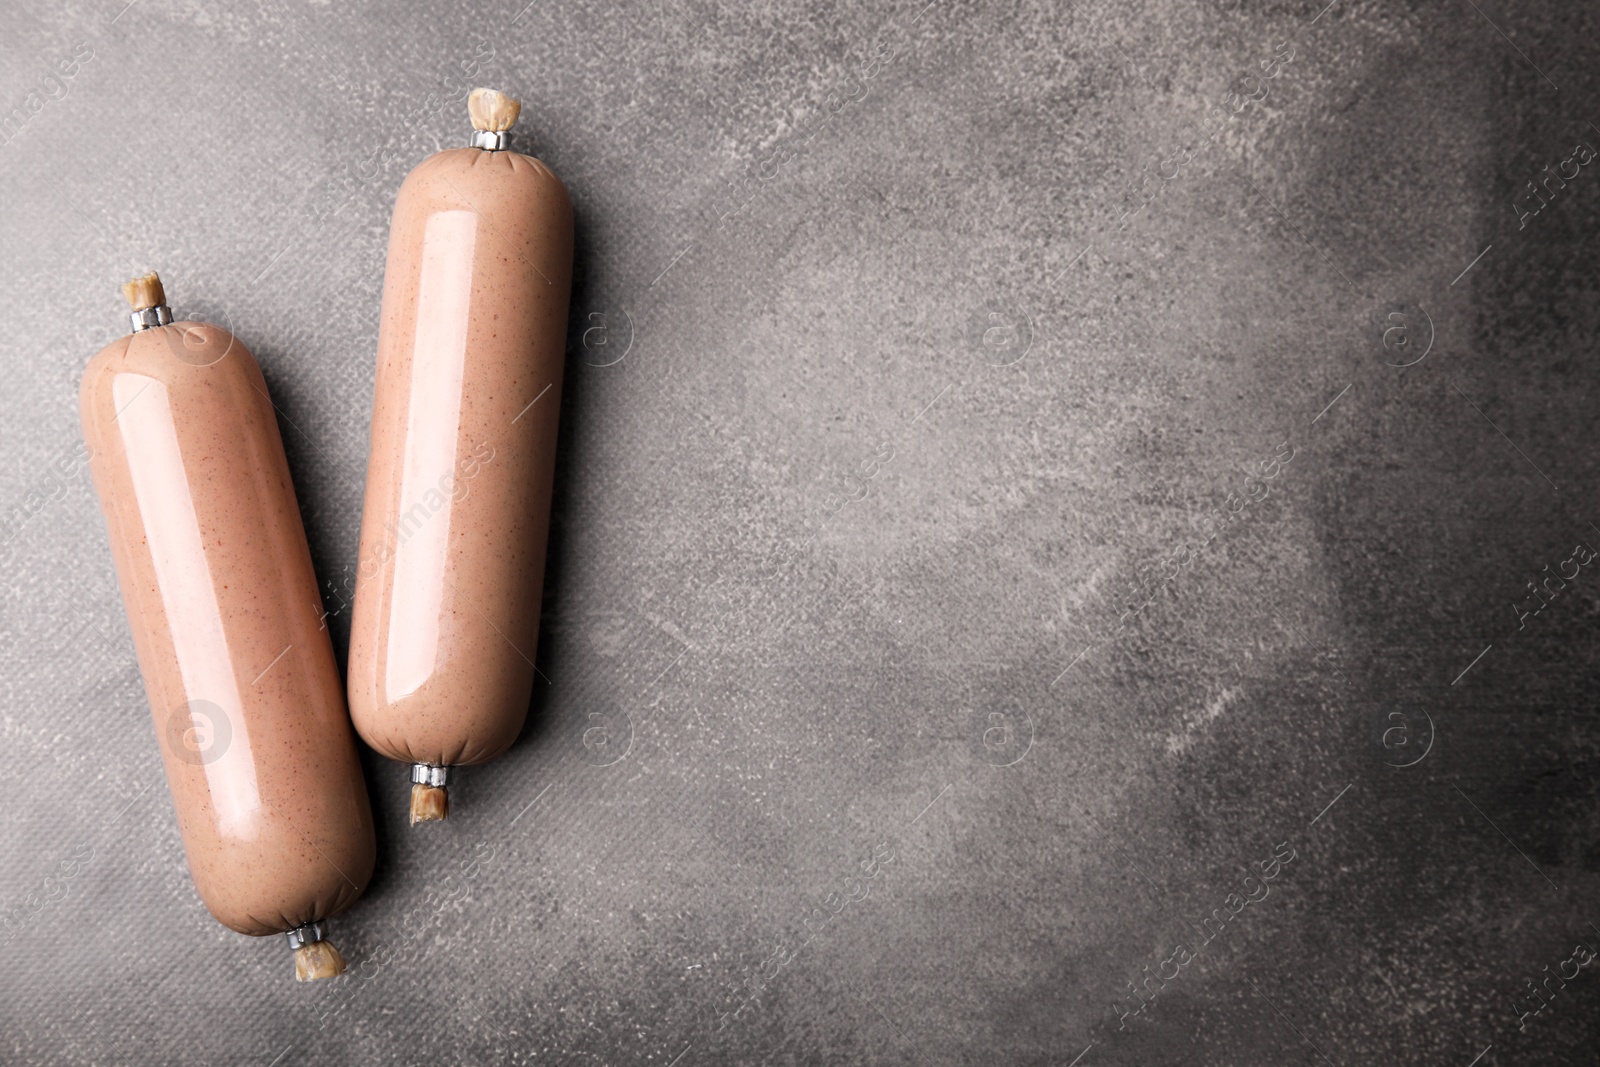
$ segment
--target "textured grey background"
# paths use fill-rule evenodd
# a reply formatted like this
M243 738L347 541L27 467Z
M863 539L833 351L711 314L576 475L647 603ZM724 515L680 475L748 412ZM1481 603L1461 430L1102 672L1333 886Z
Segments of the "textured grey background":
M0 107L17 109L0 150L5 580L0 625L7 801L0 813L0 1061L7 1063L645 1063L1432 1064L1595 1063L1600 967L1585 968L1536 1015L1527 988L1600 939L1596 692L1600 573L1587 566L1535 616L1527 585L1595 544L1598 172L1586 166L1520 227L1516 196L1600 134L1594 5L1493 0L1155 3L747 5L708 2L383 5L79 0L7 6L0 50ZM76 455L79 370L126 323L117 284L156 266L180 314L230 324L265 365L343 658L389 208L408 167L465 136L463 91L479 82L524 96L523 139L568 182L578 213L578 272L539 689L529 732L505 759L463 775L448 825L408 830L403 769L368 758L382 854L372 891L332 927L353 968L340 982L295 986L282 943L241 938L211 921L190 886L95 502ZM1136 1018L1130 990L1283 843L1296 857ZM68 80L49 78L80 43L93 53Z

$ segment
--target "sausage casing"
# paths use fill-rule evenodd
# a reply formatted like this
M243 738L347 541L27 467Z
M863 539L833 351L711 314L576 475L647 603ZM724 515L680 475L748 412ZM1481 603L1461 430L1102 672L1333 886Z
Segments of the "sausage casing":
M363 740L391 759L442 766L483 763L506 751L521 730L531 699L552 485L574 233L571 204L563 184L541 162L514 152L464 148L440 152L419 164L404 182L394 210L383 298L369 464L352 627L348 685L353 719Z
M108 345L87 365L79 396L92 473L109 529L111 547L192 876L202 899L217 920L243 934L264 935L323 920L359 897L373 870L375 846L371 812L306 540L274 412L259 366L242 344L219 326L184 321L137 332Z

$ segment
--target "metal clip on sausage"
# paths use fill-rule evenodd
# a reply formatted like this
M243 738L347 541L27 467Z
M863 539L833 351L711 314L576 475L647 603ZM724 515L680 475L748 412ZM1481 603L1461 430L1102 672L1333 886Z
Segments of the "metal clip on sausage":
M153 328L170 324L173 320L170 307L163 303L152 306L134 309L130 314L132 332L136 333ZM137 302L141 302L145 299L164 299L164 294L157 295L141 296ZM143 278L127 284L134 286L147 284ZM152 271L151 278L156 277ZM155 284L159 285L158 278Z
M505 151L509 146L509 131L505 130L496 131L476 129L469 139L468 146L488 151Z

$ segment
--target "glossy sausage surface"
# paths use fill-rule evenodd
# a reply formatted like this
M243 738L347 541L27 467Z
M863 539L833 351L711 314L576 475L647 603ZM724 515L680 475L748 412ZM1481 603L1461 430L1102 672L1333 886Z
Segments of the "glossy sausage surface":
M360 896L376 858L372 817L305 536L272 405L255 358L225 330L205 324L176 323L124 336L93 357L82 380L80 403L91 468L109 530L112 551L193 880L216 919L240 933L262 936L335 915Z
M522 728L532 694L572 263L573 211L564 186L541 162L513 152L466 148L436 153L411 172L399 193L393 217L384 290L368 474L352 628L349 681L352 717L363 739L392 760L443 765L484 763L508 749Z

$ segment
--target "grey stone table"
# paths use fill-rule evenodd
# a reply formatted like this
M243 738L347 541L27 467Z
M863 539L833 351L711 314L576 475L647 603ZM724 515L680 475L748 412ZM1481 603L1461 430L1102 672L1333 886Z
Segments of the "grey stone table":
M396 1063L1423 1064L1593 1064L1600 1031L1600 842L1596 390L1600 15L1592 5L1495 1L790 5L550 0L467 6L75 0L9 7L0 54L0 283L5 299L0 644L7 801L0 815L0 1060L8 1064ZM523 141L569 183L578 213L578 265L539 687L528 731L507 758L463 776L449 824L407 829L403 770L369 755L365 768L380 822L380 872L365 899L334 924L350 975L297 987L281 944L238 937L210 920L190 885L96 505L77 450L76 380L88 356L124 329L118 283L155 266L181 314L230 324L265 366L342 658L348 631L388 208L408 168L465 136L464 91L479 83L524 97Z

